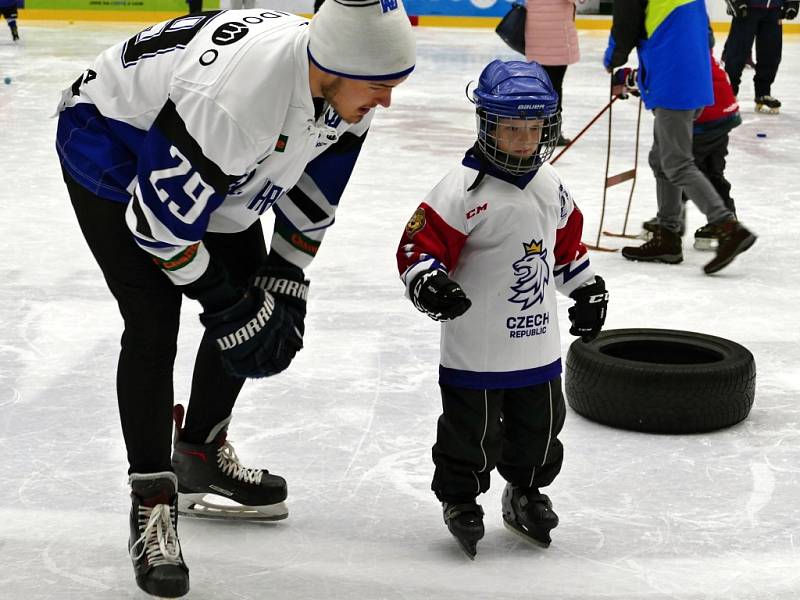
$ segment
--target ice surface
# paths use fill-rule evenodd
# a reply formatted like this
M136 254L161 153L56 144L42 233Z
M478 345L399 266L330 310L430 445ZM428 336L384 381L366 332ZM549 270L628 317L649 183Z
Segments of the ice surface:
M285 375L246 384L229 433L246 465L263 465L288 478L290 519L271 525L212 523L183 518L179 531L192 578L191 599L427 599L788 600L800 597L800 408L800 340L797 158L800 154L800 40L786 37L782 67L772 93L785 103L780 117L754 114L749 70L741 90L743 125L732 133L728 171L741 219L761 237L755 247L716 277L703 276L700 268L711 256L684 246L685 262L677 266L629 263L617 253L595 252L592 261L612 293L607 328L650 327L694 330L734 339L754 352L758 368L757 396L750 418L729 430L699 436L657 436L620 431L593 424L570 410L562 437L566 454L563 471L548 491L562 520L549 550L531 548L501 526L499 476L485 498L487 533L474 563L466 560L442 524L440 507L428 487L438 407L438 329L404 299L393 256L403 226L421 198L472 142L475 118L462 90L492 57L513 58L492 31L419 29L419 68L394 94L394 107L379 113L333 227L308 274L313 282L305 349ZM12 76L12 84L0 86L0 139L3 179L0 189L0 534L0 599L140 598L126 553L128 499L125 458L113 388L121 319L78 230L61 178L53 145L57 99L98 52L140 28L135 25L22 23L22 42L14 47L0 25L0 76ZM606 144L606 120L601 120L557 163L586 217L585 241L594 243L599 223ZM566 71L565 134L572 136L608 101L607 76L599 65L606 33L580 32L582 62ZM639 174L628 232L655 214L654 182L646 161L652 118L643 114ZM636 103L615 103L612 174L632 167ZM200 334L196 304L186 303L175 375L177 400L187 398L193 351ZM604 227L622 229L629 187L610 189ZM563 348L568 347L566 300L562 303ZM699 211L689 209L690 231L703 224ZM602 244L619 249L623 241L604 237Z

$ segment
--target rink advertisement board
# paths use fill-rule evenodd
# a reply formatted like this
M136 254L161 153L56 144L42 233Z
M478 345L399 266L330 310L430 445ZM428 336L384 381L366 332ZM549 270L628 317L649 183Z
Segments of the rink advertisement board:
M481 17L499 17L505 15L510 8L513 0L404 0L406 10L409 15L474 16Z
M113 10L118 11L122 10L129 11L134 10L152 12L187 12L188 6L185 0L25 0L23 8L30 9L86 10ZM204 0L203 5L204 10L219 8L219 0Z

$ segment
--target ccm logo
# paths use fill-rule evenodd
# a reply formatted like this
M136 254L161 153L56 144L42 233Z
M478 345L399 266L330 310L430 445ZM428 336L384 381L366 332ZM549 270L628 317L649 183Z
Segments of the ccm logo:
M482 205L472 209L466 213L466 219L470 219L484 211L488 210L488 203L485 203Z

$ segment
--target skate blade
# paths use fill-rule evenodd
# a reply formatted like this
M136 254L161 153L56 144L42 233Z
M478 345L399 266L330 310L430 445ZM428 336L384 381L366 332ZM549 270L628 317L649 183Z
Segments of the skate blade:
M532 545L539 548L548 548L552 542L549 539L546 541L535 538L529 533L517 527L504 518L503 521L505 527L510 531Z
M764 105L756 104L756 112L764 114L768 114L775 115L780 114L780 108L770 108Z
M695 238L693 245L694 249L700 251L716 251L718 247L718 240L711 238Z
M258 506L245 506L234 503L228 504L215 503L209 500L208 496L214 497L214 494L190 493L178 493L178 511L180 515L199 518L225 520L262 521L276 521L286 519L288 515L288 509L283 501L274 504Z
M462 540L455 536L453 536L456 540L460 548L469 559L474 561L477 553L477 542L470 542Z

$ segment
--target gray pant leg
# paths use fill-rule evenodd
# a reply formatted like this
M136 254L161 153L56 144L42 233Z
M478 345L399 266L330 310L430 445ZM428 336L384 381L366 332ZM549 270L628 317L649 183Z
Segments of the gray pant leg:
M695 163L692 151L692 138L693 122L696 110L673 110L658 108L654 110L654 143L650 155L650 164L657 180L658 216L660 225L674 232L679 231L681 211L681 190L685 191L687 195L707 218L708 223L717 224L734 218L734 214L726 208L724 202L708 179L700 170Z

